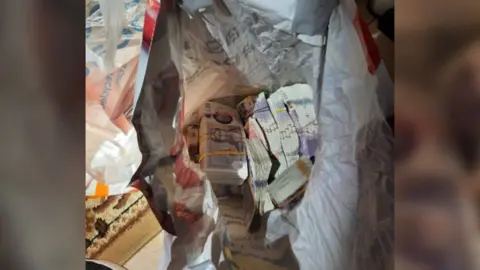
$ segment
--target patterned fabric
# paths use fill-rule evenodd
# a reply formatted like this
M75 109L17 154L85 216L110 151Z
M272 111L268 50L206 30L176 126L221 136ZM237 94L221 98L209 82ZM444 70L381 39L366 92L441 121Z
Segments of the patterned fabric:
M150 210L148 204L143 196L140 192L135 192L127 194L115 196L110 196L106 198L86 199L86 223L85 227L86 235L85 239L86 245L86 258L95 258L127 229L135 223L138 219L146 214Z

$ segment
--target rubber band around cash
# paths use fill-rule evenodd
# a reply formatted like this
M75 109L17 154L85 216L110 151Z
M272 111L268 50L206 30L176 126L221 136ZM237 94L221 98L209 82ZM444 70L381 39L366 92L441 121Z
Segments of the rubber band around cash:
M272 114L276 114L287 110L286 106L285 108L281 108L276 110L272 112ZM291 109L292 109L295 107L291 104L287 104L287 106Z
M278 109L272 112L274 114L280 113L287 110L287 108L281 108L279 109Z
M200 156L198 160L200 163L201 161L204 157L215 155L246 155L246 153L244 152L226 151L214 151L212 152L205 153L201 155Z

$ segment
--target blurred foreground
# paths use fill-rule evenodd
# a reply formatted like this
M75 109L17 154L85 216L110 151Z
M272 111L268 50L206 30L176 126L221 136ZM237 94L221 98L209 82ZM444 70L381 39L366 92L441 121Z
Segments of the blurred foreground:
M480 177L479 171L480 129L478 124L480 110L480 1L419 1L405 0L397 3L396 12L396 70L395 103L396 158L395 162L396 202L395 208L396 218L395 229L396 257L395 261L396 269L479 269L480 265L477 261L479 245L478 217Z

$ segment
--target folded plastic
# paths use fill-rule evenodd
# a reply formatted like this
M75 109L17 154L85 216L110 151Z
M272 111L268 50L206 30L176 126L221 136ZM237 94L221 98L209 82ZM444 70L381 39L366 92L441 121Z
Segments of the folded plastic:
M119 1L97 0L88 0L86 4L86 167L86 196L105 196L125 193L133 190L128 185L134 173L140 164L142 155L138 147L137 133L131 122L133 114L134 90L139 62L139 55L142 42L143 20L145 12L145 0L125 0Z

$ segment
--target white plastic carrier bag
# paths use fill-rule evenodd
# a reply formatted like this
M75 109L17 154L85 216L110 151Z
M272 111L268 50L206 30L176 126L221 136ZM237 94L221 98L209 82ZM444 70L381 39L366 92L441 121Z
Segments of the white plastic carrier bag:
M386 269L392 251L393 231L392 136L384 117L392 113L393 84L388 76L367 26L361 19L353 0L344 0L329 3L333 8L321 16L328 16L328 25L323 32L317 32L309 39L283 29L272 23L276 7L262 7L262 12L248 0L205 1L199 10L185 8L173 1L162 2L156 34L146 71L156 70L156 80L144 84L135 107L133 123L137 132L142 161L132 180L140 179L140 187L163 228L167 231L161 269L318 269L361 270ZM291 209L277 209L260 219L259 229L253 233L248 230L245 217L249 209L241 199L218 199L210 181L204 171L189 156L185 128L198 118L198 110L206 101L215 100L226 104L238 102L238 98L261 92L273 93L281 87L306 84L314 91L314 102L318 127L318 145L312 172L302 199Z

